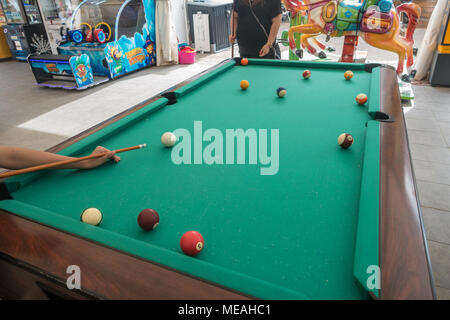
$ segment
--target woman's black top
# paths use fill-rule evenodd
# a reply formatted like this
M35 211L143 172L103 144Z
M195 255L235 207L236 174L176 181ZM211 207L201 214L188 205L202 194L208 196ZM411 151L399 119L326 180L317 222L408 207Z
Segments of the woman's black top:
M269 36L272 23L272 19L281 13L281 0L234 0L233 9L238 13L237 40L241 56L250 57L258 57L259 52L267 41L267 37L252 13L249 5L257 17Z

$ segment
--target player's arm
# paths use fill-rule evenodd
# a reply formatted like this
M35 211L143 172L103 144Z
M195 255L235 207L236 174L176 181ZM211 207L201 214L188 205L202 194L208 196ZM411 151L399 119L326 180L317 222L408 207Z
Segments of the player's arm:
M272 23L269 35L268 34L268 39L266 43L261 49L259 53L259 56L264 56L268 54L272 47L274 42L275 42L277 34L281 24L282 18L282 14L280 13L272 19Z
M280 13L272 19L272 23L268 39L267 44L270 46L272 46L276 39L282 20L282 14Z
M4 146L0 146L0 168L13 169L13 170L26 168L49 163L72 159L74 158L51 153L24 148ZM116 156L115 153L105 148L99 146L94 150L92 154L95 154L103 152L108 152L104 157L97 158L57 167L57 169L88 169L98 167L110 159L116 162L120 161L120 157Z
M236 34L238 22L238 14L235 10L235 3L233 6L232 12L230 16L230 33L229 40L231 44L235 42L236 38Z

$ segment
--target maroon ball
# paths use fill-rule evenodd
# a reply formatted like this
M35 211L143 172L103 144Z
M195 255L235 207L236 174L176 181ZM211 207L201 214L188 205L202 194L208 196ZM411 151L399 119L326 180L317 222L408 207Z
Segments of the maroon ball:
M348 148L353 144L354 140L354 139L352 135L347 133L342 133L338 138L338 143L343 149L347 149Z
M159 222L159 216L157 212L155 210L151 209L145 209L140 212L140 213L138 217L138 223L141 228L146 231L155 229L158 226Z

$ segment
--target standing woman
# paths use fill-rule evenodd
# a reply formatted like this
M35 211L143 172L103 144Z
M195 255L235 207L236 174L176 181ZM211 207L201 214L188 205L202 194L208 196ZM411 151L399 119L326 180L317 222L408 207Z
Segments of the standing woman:
M234 43L237 38L241 58L242 57L253 58L276 59L280 59L280 49L275 43L276 38L282 19L281 0L234 0L230 23L231 30L230 43Z

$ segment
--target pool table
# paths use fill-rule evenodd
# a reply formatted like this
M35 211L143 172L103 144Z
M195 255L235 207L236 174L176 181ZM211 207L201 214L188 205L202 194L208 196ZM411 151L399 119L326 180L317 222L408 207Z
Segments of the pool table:
M86 156L98 145L115 149L146 143L148 148L123 153L118 164L108 163L93 170L59 170L30 173L9 178L0 184L0 270L0 286L4 297L30 297L31 292L39 291L49 297L57 296L83 298L142 299L431 299L435 297L433 281L395 71L379 64L352 64L328 62L301 62L250 59L245 67L239 58L227 60L48 150L71 156ZM188 229L200 232L205 240L204 248L196 257L185 255L180 248L180 238ZM160 223L154 231L144 231L137 225L137 216L143 208L153 208L160 214ZM101 225L93 226L80 222L80 212L89 207L98 208L103 214ZM81 289L69 291L65 286L69 265L78 265L81 271ZM178 143L169 149L161 144L161 135L169 130L177 133ZM349 149L341 148L336 141L340 133L350 133L355 139ZM355 96L363 92L369 97L365 105L356 104ZM277 96L277 87L284 87L287 93L283 98ZM241 91L240 82L244 79L249 81L249 88ZM355 74L350 81L343 78L347 69ZM303 80L302 72L308 68L313 75Z

